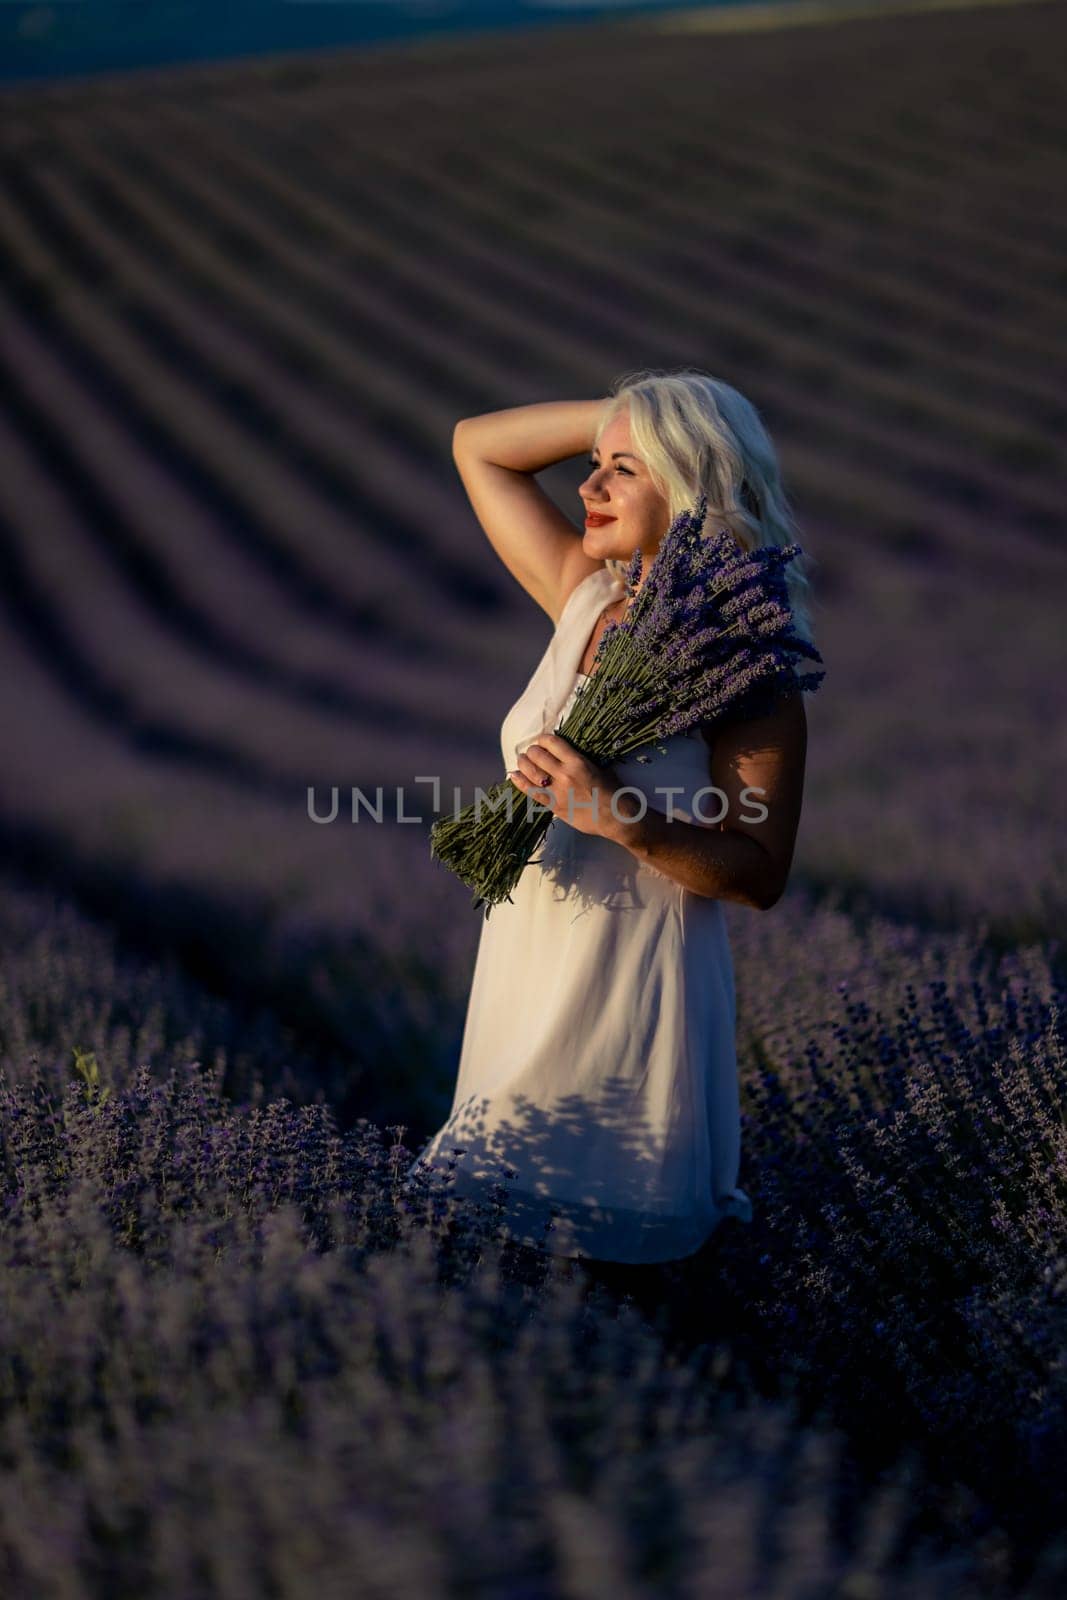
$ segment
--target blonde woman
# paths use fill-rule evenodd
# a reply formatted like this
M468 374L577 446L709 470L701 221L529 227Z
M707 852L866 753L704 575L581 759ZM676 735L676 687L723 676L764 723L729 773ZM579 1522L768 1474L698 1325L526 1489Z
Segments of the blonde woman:
M733 969L722 904L728 900L761 912L774 907L787 883L800 816L806 751L806 719L800 692L785 696L770 716L704 725L603 768L588 760L555 731L592 671L602 631L628 608L624 574L635 549L641 549L645 576L674 517L707 495L706 528L725 525L743 548L791 542L793 528L774 449L755 408L735 388L698 370L640 373L617 381L606 398L525 405L459 421L453 456L475 514L502 563L555 624L546 652L500 730L503 759L517 787L555 813L539 855L525 869L511 897L482 921L451 1113L413 1167L452 1171L455 1193L487 1200L491 1183L504 1184L506 1221L519 1245L593 1261L635 1264L673 1262L697 1252L725 1216L751 1220L750 1197L737 1186L740 1146ZM537 472L582 452L588 457L578 530L537 484ZM795 560L787 569L797 631L811 639L806 577Z

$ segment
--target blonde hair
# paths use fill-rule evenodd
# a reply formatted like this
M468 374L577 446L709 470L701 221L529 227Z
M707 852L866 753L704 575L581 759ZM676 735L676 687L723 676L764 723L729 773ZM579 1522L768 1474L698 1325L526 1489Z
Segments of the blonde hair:
M616 414L628 408L631 442L649 470L652 481L668 501L670 522L705 494L708 502L707 521L727 526L743 551L798 542L794 515L783 485L776 451L755 406L734 387L698 369L686 368L673 371L642 370L614 379L598 423L594 443L598 449L603 431ZM811 584L806 572L814 560L805 552L783 568L797 634L814 644L810 611ZM605 565L620 578L625 577L627 562L611 558Z

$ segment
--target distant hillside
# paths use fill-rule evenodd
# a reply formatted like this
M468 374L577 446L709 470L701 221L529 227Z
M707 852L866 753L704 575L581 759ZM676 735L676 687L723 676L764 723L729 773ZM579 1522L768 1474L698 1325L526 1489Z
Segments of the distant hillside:
M0 81L43 79L308 50L318 50L490 30L531 29L619 13L628 15L709 4L709 0L518 0L305 0L301 3L260 0L156 0L133 6L114 0L82 0L51 5L14 0L0 0ZM725 7L749 4L752 0L710 0L711 4Z

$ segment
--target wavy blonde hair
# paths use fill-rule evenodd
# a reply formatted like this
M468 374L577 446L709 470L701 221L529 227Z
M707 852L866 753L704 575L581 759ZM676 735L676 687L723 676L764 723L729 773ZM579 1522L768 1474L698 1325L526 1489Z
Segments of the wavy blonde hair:
M735 388L701 370L688 368L666 371L646 369L615 378L599 420L594 442L598 449L604 429L616 414L628 408L632 444L647 466L654 484L668 500L670 522L695 503L702 492L708 499L707 520L727 526L742 549L784 545L797 541L796 522L784 488L776 451L755 406ZM783 568L797 633L812 643L811 586L807 573L814 560L805 552ZM620 578L625 578L627 562L610 558L605 565Z

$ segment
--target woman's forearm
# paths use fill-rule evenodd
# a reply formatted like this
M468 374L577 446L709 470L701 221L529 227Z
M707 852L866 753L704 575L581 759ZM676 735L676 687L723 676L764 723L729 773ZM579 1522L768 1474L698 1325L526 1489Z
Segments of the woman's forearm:
M695 894L736 902L762 911L774 905L784 889L771 856L754 838L742 832L713 828L666 815L648 806L642 815L637 798L629 793L616 799L619 820L609 812L602 835L627 847L636 859L662 873Z
M461 419L455 427L452 449L471 451L482 459L520 472L535 473L553 464L590 450L602 411L607 401L606 397L593 400L540 402L514 407Z

